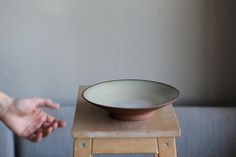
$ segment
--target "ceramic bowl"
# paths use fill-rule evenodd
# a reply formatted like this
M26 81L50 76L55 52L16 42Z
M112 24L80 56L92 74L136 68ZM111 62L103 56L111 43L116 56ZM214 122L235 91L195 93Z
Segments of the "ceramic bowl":
M143 120L149 118L153 115L155 110L174 102L179 96L179 91L175 88L169 85L163 83L145 80L135 80L128 79L124 80L114 80L100 83L90 86L84 90L82 95L85 100L91 103L108 111L110 116L116 119L123 120L133 121L138 120Z

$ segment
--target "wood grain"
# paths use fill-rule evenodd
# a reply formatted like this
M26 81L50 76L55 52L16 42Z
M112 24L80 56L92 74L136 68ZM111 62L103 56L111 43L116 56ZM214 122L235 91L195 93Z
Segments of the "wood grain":
M74 139L74 143L73 148L74 146L73 152L74 150L73 155L74 157L78 157L79 155L79 140L78 139Z
M75 139L74 142L74 157L92 157L92 140L90 139Z
M163 137L165 138L161 137L163 138L158 138L158 145L159 153L159 157L177 157L176 149L176 145L175 138L173 137Z
M105 111L89 103L82 98L82 92L87 86L81 86L79 92L77 104L76 114L75 115L73 129L72 133L74 138L124 138L131 137L129 138L136 137L169 137L180 136L180 130L179 125L174 112L172 105L168 105L156 111L154 116L149 119L142 121L128 122L130 121L121 121L110 118L107 111Z
M136 153L134 154L141 153L158 153L156 138L131 138L123 139L125 138L121 138L117 139L93 139L93 144L92 153L95 154L118 154L127 153L131 154Z

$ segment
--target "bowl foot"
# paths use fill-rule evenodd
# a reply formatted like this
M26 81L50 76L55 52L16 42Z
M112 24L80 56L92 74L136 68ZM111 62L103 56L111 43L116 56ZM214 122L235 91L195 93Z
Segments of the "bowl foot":
M149 112L143 114L127 115L113 112L109 112L109 116L115 119L125 121L136 121L145 120L152 117L153 116L155 112L153 111Z

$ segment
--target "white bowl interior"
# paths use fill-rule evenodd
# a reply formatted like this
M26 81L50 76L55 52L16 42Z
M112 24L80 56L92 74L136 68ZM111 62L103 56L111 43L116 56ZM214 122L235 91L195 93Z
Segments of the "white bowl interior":
M90 87L85 90L83 94L84 98L90 102L100 105L109 107L122 108L132 109L143 108L149 108L156 107L169 102L177 98L179 94L178 90L168 85L156 82L139 80L119 80L115 81L111 81L98 84Z

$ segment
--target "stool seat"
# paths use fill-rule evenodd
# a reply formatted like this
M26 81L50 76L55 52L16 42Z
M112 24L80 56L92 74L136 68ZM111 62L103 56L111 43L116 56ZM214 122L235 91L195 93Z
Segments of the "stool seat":
M156 110L154 116L146 120L140 121L121 121L114 119L110 118L108 112L102 109L91 104L83 99L82 93L86 86L80 86L77 102L76 112L75 115L72 133L74 141L74 157L90 157L94 154L106 154L141 153L151 153L155 156L159 155L161 157L176 157L175 137L180 137L181 132L172 104L166 106L160 109Z

